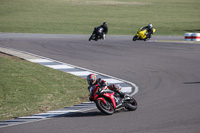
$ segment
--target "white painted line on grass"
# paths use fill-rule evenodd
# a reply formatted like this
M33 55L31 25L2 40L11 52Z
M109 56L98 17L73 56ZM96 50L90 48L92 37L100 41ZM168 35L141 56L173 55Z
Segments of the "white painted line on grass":
M63 113L76 112L80 112L80 110L58 110L56 111L49 111L46 113Z
M93 104L95 102L91 101L89 102L81 102L84 104Z
M32 116L37 116L50 115L57 115L55 114L60 115L65 113L62 112L49 112L45 113L35 114Z
M27 116L25 117L18 117L18 119L43 119L47 117L39 116Z

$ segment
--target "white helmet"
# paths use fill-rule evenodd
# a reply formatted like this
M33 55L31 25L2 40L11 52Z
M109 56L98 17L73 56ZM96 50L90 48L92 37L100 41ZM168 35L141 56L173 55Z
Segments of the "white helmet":
M148 24L148 28L150 28L150 29L154 26L151 24L152 23Z

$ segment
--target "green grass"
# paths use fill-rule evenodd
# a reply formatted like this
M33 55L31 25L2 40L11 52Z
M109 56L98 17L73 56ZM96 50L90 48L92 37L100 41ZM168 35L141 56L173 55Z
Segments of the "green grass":
M154 26L157 30L155 35L184 35L185 32L200 32L199 24L200 22L200 1L198 0L128 0L58 0L0 0L0 32L33 33L65 34L91 34L94 26L100 25L103 21L107 21L109 25L109 34L131 35L135 34L139 27L145 26L149 23L153 23Z
M5 56L2 57L0 53L0 96L0 120L10 119L21 116L25 116L33 114L61 108L71 106L75 104L80 103L84 101L88 101L87 95L88 97L87 83L85 79L65 73L61 71L48 68L41 65L32 63L22 60Z

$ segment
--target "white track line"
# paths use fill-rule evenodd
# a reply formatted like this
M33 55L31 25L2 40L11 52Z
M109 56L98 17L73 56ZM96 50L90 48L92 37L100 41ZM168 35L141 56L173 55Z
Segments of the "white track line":
M79 71L77 72L68 72L68 73L78 76L86 76L90 74L92 74L92 72L86 71Z
M41 59L37 58L39 59L28 59L28 61L36 63L45 63L52 62L52 61L45 59Z
M75 68L67 65L45 65L43 66L49 67L55 69L72 69Z

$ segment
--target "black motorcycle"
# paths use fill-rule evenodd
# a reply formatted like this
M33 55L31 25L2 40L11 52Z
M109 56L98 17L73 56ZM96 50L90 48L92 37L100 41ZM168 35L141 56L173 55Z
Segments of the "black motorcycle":
M89 39L89 41L93 40L98 41L100 39L104 39L102 38L103 34L103 28L101 27L95 27L93 32Z

